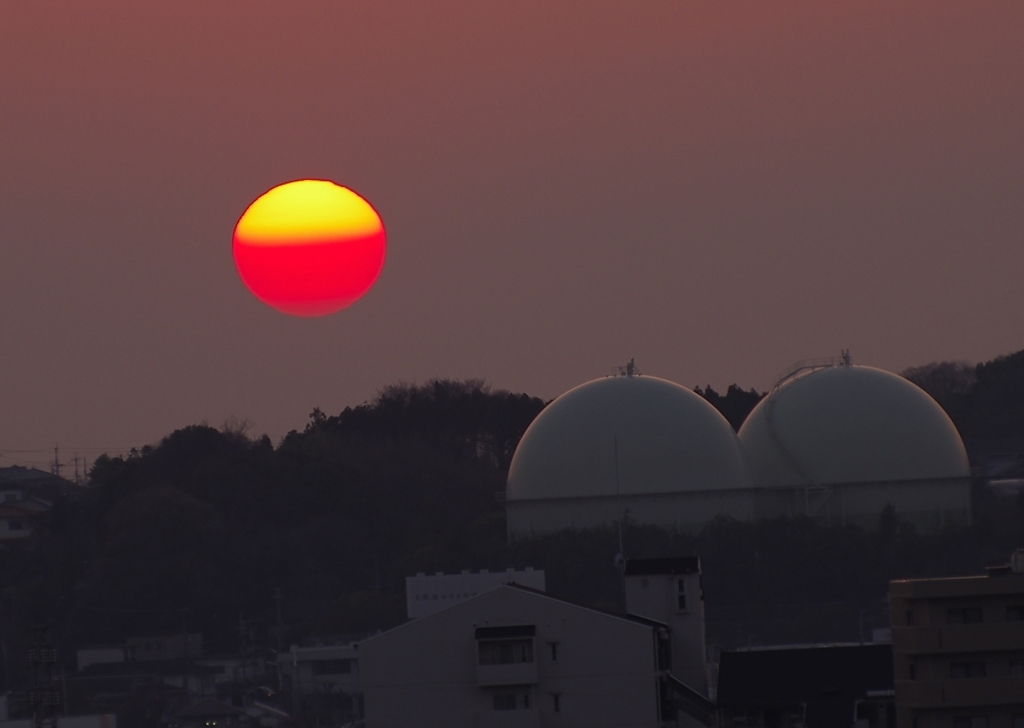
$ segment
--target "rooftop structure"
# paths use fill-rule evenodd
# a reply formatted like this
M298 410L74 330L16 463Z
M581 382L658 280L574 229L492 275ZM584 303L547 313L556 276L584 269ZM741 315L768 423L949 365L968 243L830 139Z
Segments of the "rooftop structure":
M406 578L407 614L410 619L420 618L436 612L502 585L514 583L541 591L545 591L545 572L528 567L522 570L510 568L503 572L492 572L485 570L475 573L464 571L458 574L449 574L439 573L432 575L420 574Z

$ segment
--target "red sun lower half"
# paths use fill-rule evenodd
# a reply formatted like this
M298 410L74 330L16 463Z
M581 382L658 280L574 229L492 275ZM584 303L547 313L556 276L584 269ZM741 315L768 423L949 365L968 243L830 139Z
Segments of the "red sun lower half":
M386 234L379 215L363 198L346 188L325 180L300 180L275 187L252 203L236 225L233 240L233 255L240 276L247 287L261 301L286 314L304 317L323 316L344 309L359 299L374 285L382 270L386 251Z

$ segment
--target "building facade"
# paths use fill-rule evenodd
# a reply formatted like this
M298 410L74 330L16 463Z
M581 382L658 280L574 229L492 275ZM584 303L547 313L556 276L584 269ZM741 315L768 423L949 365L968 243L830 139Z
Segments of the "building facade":
M989 568L987 576L892 581L890 585L896 700L899 728L1024 728L1024 552L1018 551L1009 566Z
M538 727L552 725L571 727L677 725L669 664L671 659L671 638L666 624L639 617L614 615L570 603L524 587L511 585L495 588L476 597L368 639L358 644L360 677L366 728L412 728L416 726L476 727L507 726Z

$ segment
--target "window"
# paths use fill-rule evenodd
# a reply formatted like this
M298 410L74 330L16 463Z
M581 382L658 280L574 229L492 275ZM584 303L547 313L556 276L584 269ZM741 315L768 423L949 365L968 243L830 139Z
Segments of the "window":
M1007 607L1007 621L1024 621L1024 605L1012 605Z
M687 607L685 587L685 579L679 579L677 583L678 584L677 599L677 607L678 611L685 611Z
M523 709L530 709L530 693L523 693Z
M906 615L906 622L907 626L913 626L913 610L907 610Z
M493 696L494 708L495 711L511 710L516 710L517 698L516 693L498 693Z
M24 526L23 521L19 520L11 519L8 522L8 529L11 531L17 531L24 530Z
M492 665L522 663L530 663L534 662L533 651L533 639L512 639L508 640L491 640L479 642L479 665Z
M950 624L970 624L981 623L983 619L982 607L966 607L964 608L950 608L947 612L947 622Z
M964 678L972 678L985 677L986 673L985 663L980 661L973 662L951 663L951 668L950 672L951 678L957 679Z
M988 717L983 715L981 716L962 716L954 718L954 728L988 728Z
M1009 674L1013 677L1019 677L1024 676L1024 660L1019 659L1009 660Z
M352 669L351 659L328 659L326 660L315 660L311 662L311 671L313 675L326 675L347 674L351 673Z
M558 662L558 652L559 642L549 642L550 654L551 662Z
M6 492L4 495L4 502L16 502L18 499L16 492Z
M555 693L551 695L552 699L552 708L554 713L561 713L561 707L560 694Z

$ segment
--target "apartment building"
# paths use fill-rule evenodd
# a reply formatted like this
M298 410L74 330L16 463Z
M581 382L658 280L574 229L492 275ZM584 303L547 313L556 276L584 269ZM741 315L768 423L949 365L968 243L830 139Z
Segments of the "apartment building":
M897 718L899 728L1024 728L1024 550L1014 553L1010 565L988 568L987 575L892 581L890 587Z

